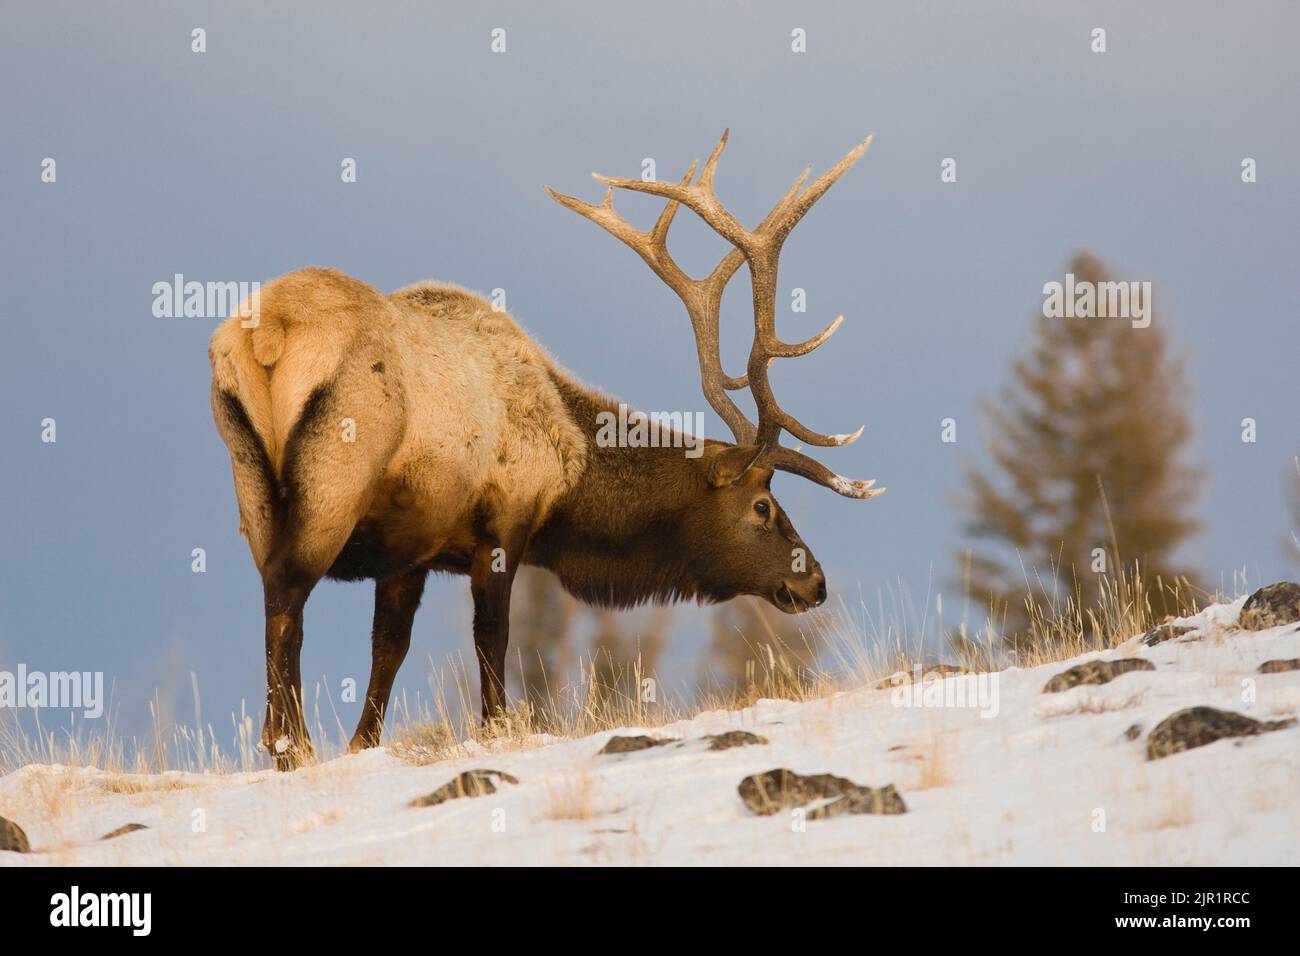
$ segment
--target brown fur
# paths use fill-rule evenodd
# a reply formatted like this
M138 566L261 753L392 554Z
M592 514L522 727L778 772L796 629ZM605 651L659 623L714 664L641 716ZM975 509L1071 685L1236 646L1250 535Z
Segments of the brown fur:
M791 613L821 602L826 592L820 569L767 489L772 471L754 464L759 449L709 442L699 459L686 458L681 448L602 448L595 441L597 413L617 405L569 377L504 313L459 287L425 282L387 295L333 270L304 269L263 286L253 320L231 316L212 337L213 411L219 433L230 449L241 524L264 584L269 701L263 739L281 767L292 767L311 752L300 707L301 608L320 577L377 580L371 683L353 746L377 744L392 682L409 644L411 623L428 570L470 575L485 717L502 706L510 585L521 561L550 568L570 592L587 602L625 607L649 600L725 600L739 594L759 594Z

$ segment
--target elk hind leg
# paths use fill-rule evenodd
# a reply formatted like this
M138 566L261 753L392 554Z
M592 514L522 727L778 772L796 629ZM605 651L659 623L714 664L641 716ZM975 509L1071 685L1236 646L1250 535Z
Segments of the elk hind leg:
M267 711L262 740L280 769L291 769L312 758L312 751L305 720L300 666L303 606L315 585L333 565L356 525L369 508L380 475L400 436L400 424L377 396L343 378L314 390L289 434L283 455L279 485L278 519L274 543L262 571L266 613Z
M290 770L311 760L314 754L307 729L302 697L300 662L303 639L302 616L305 603L320 576L306 569L294 560L291 547L280 550L271 557L263 571L267 684L267 708L262 731L262 742L275 761L277 769Z

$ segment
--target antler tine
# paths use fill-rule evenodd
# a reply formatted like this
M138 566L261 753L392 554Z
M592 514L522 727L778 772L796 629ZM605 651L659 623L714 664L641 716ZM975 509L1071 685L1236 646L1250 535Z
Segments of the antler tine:
M698 183L676 183L609 177L593 173L594 178L605 185L674 200L692 209L712 228L748 256L755 246L755 236L743 227L719 202L713 192L712 182L716 167L729 136L729 130L725 130L706 163Z
M863 432L863 427L850 434L823 434L813 431L783 410L777 402L767 377L767 370L775 358L804 355L818 347L837 330L841 322L839 317L819 334L801 343L785 343L777 336L775 324L775 298L779 257L784 240L808 210L870 146L870 135L804 191L798 190L809 173L803 175L794 189L783 198L756 231L760 255L749 257L753 289L756 332L748 366L748 375L759 412L758 439L776 447L782 430L809 444L824 447L840 446L857 440Z
M724 131L706 163L698 185L701 190L712 193L713 181L717 166L729 138L729 127Z
M613 182L609 182L603 203L597 206L560 193L547 186L546 190L557 202L599 225L633 249L679 297L687 309L695 336L703 391L712 408L729 427L738 443L751 443L757 430L725 392L748 386L748 376L733 377L726 374L721 365L718 316L722 292L726 284L744 260L743 254L733 248L706 279L694 279L683 271L667 250L667 236L680 201L671 197L649 232L635 229L612 209ZM706 173L711 176L725 142L725 135L706 165ZM700 164L696 160L677 187L688 188ZM604 177L592 175L603 182Z
M667 252L666 241L668 232L680 204L674 200L670 200L665 206L649 234L656 248L666 255ZM689 185L694 176L699 164L698 160L692 162L681 182L684 185ZM613 187L609 186L607 190L607 196L612 195Z
M642 238L642 234L619 216L612 208L612 189L607 189L603 202L598 206L555 191L550 186L544 186L547 193L560 204L599 225L642 255L649 263Z
M800 343L790 344L778 342L773 354L776 357L789 358L802 356L811 352L831 337L843 322L844 316L840 314L837 318L818 334Z
M781 447L774 450L768 457L768 464L777 469L809 479L846 497L858 499L867 499L885 492L885 488L874 488L875 480L857 480L838 475L819 462L792 449Z
M798 196L801 189L811 172L811 166L808 166L771 209L754 231L758 233L766 233L772 228L772 224L785 214L786 210Z
M840 177L860 159L871 145L874 133L843 157L839 162L820 177L797 198L786 215L772 226L772 235L778 246L809 210L830 188Z
M607 187L604 199L601 204L595 205L558 192L548 186L544 187L549 195L559 203L600 226L630 247L651 267L659 277L684 299L694 294L692 287L695 282L678 265L667 251L666 238L678 206L677 201L669 201L650 231L641 231L632 226L615 211L612 204L613 185ZM692 164L682 182L687 185L698 167L698 161Z

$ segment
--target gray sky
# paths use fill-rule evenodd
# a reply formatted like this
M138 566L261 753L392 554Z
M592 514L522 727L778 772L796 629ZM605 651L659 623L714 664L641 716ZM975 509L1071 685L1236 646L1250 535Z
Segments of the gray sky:
M742 221L753 224L809 161L819 173L871 131L874 146L796 230L782 258L781 289L806 288L809 312L779 316L786 339L804 338L842 311L847 321L828 347L773 372L784 404L821 431L868 430L857 445L820 454L835 469L889 486L883 498L855 503L788 476L775 489L846 602L902 588L920 604L953 576L961 465L982 455L977 405L1006 381L1009 359L1025 348L1045 282L1061 278L1072 252L1091 249L1121 278L1150 281L1174 350L1187 355L1198 436L1192 457L1209 469L1199 511L1205 527L1184 555L1216 582L1244 568L1253 585L1297 574L1284 555L1285 483L1300 445L1295 395L1297 175L1300 8L1291 2L1110 4L661 2L653 4L60 3L7 3L0 45L0 263L3 572L0 576L0 668L105 670L127 731L143 732L154 688L179 688L178 713L189 713L188 672L198 672L205 717L222 730L242 698L258 711L264 688L260 584L238 527L228 458L209 417L206 346L213 320L153 318L151 286L179 272L196 280L263 280L304 265L334 265L387 291L425 277L506 290L509 310L571 371L643 408L703 410L687 320L678 301L628 249L547 199L542 184L597 200L589 170L634 177L652 156L661 178L677 177L731 128L717 190ZM304 678L366 678L371 588L325 582L308 602ZM428 588L398 692L425 687L429 661L470 647L466 582L443 577ZM706 637L705 617L682 611L667 669L685 685ZM727 367L740 371L751 331L743 277L725 301ZM681 215L674 248L694 273L712 267L721 242ZM655 205L619 197L627 215L648 223ZM939 421L957 418L958 444L940 444ZM955 156L959 182L940 184L939 162ZM1258 443L1239 441L1243 417L1259 420ZM358 183L340 183L342 158L357 158ZM190 573L192 548L207 549L208 573ZM507 29L507 53L488 51L493 27ZM58 443L41 444L40 421L57 419ZM206 28L208 53L190 53L192 28ZM1089 51L1091 29L1106 28L1108 53ZM1259 182L1241 183L1240 161L1257 159ZM42 158L57 160L57 184L40 182ZM807 53L790 52L793 28L807 30Z

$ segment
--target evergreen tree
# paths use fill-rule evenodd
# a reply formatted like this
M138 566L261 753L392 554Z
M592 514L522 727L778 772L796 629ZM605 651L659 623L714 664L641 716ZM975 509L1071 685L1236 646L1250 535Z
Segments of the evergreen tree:
M1028 624L1027 599L1050 604L1070 596L1082 607L1095 607L1105 586L1139 571L1144 599L1157 615L1183 611L1190 596L1185 586L1174 596L1171 586L1180 578L1195 586L1191 572L1174 564L1174 551L1199 526L1189 513L1201 475L1180 460L1192 433L1182 365L1167 356L1164 326L1157 314L1145 329L1121 317L1037 318L1030 353L1013 364L1012 379L999 402L988 407L991 469L970 469L966 530L977 541L995 543L995 549L963 553L963 581L970 596L986 606L992 627L1013 643L1025 640ZM1104 283L1108 278L1097 259L1082 253L1070 265L1076 283Z

